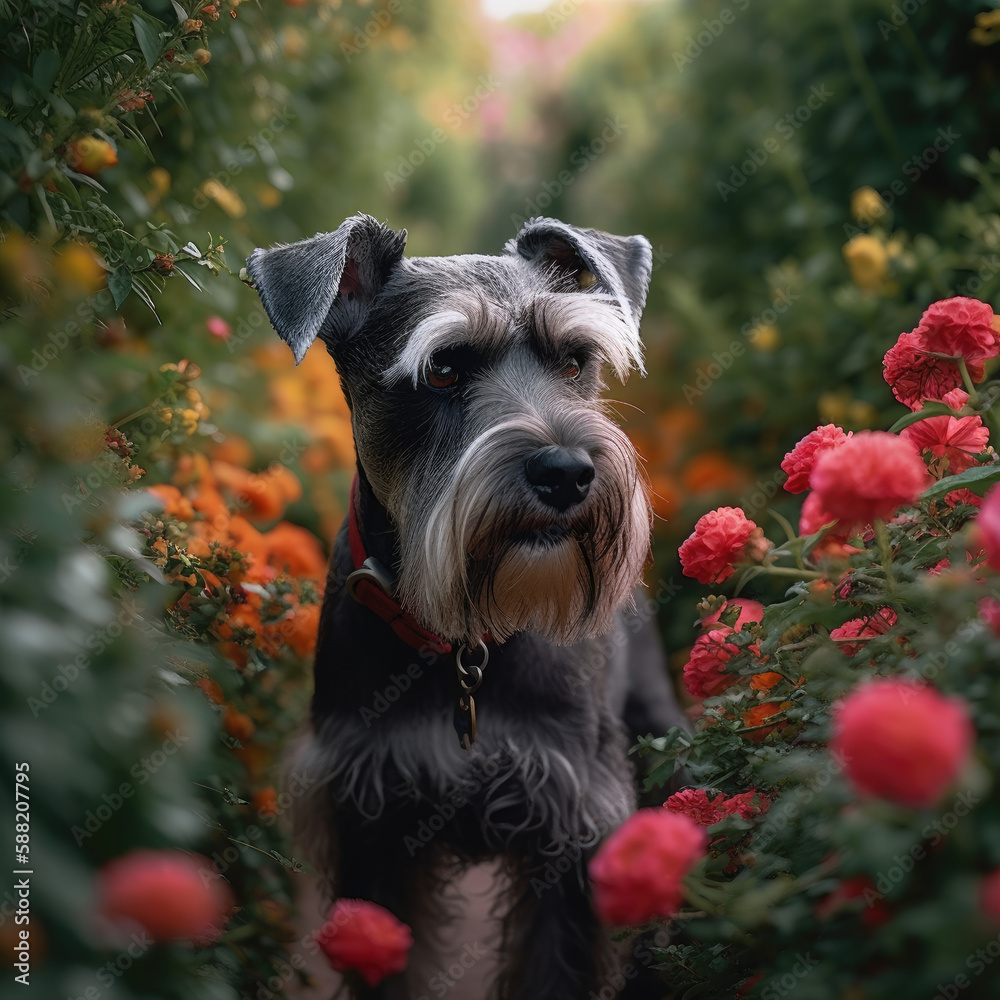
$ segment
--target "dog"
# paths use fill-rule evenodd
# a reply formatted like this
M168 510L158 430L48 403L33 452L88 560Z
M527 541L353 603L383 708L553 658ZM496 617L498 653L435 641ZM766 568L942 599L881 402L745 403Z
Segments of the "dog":
M620 378L643 367L639 325L651 273L651 245L641 236L621 237L544 218L531 219L497 256L404 257L405 235L359 213L332 232L254 252L246 266L271 323L299 362L317 336L333 357L351 413L358 463L348 517L336 541L322 607L309 731L295 753L291 769L312 776L311 791L295 805L294 829L332 895L376 901L413 927L416 949L434 949L436 929L447 916L442 890L463 866L499 858L506 888L496 997L520 1000L583 1000L608 980L609 947L590 900L586 864L603 838L635 810L634 775L626 757L631 737L681 724L653 627L632 603L650 552L651 511L635 451L600 396L605 368ZM422 989L403 973L359 997L417 997Z

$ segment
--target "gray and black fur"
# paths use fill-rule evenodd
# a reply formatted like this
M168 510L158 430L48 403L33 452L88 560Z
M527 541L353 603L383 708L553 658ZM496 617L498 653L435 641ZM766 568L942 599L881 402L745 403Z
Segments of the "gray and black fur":
M292 765L315 781L296 809L297 830L335 895L377 901L413 926L418 948L432 949L443 884L461 865L500 857L509 883L498 999L577 1000L598 989L608 956L589 899L585 864L601 840L636 808L626 753L630 734L665 730L680 722L650 625L628 609L649 552L650 511L633 448L600 399L604 367L621 377L642 366L638 327L651 271L651 249L644 237L618 237L545 219L532 219L499 256L404 258L405 235L359 214L331 233L253 253L247 267L276 330L300 360L315 337L323 340L336 363L351 410L358 461L361 530L368 553L390 570L399 602L425 626L458 646L491 636L489 665L476 698L479 734L471 750L460 749L452 721L458 694L454 658L412 649L344 589L353 565L344 527L338 538L329 574L317 647L311 727ZM415 997L424 991L404 973L365 997ZM540 875L564 870L554 885Z

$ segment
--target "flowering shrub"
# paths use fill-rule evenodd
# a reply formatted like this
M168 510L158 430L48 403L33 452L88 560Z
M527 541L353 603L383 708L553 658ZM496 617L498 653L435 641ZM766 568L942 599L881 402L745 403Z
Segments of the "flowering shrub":
M669 797L664 812L691 817L710 833L710 850L687 881L693 908L675 915L680 930L661 956L674 984L697 986L708 994L767 998L786 993L791 976L809 997L927 995L957 982L968 996L989 996L995 982L983 957L996 937L996 874L1000 852L994 833L1000 817L992 787L1000 767L1000 677L992 667L1000 653L996 627L1000 461L989 442L998 383L975 384L973 370L999 354L997 321L986 304L956 297L932 304L914 332L902 334L898 342L949 364L948 374L928 383L890 432L816 428L785 456L786 490L806 495L800 533L778 515L785 538L746 549L752 523L729 507L704 516L680 551L684 571L711 583L731 579L736 591L768 576L792 582L783 598L765 605L710 596L701 604L702 626L683 672L687 688L698 700L693 735L678 730L642 741L642 752L654 760L654 785L683 766L692 786ZM652 870L641 856L616 851L618 884ZM622 907L617 918L642 924L651 913Z

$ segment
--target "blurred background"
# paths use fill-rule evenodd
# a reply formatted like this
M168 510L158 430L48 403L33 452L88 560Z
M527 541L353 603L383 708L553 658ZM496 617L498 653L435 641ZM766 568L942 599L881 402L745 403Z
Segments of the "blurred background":
M32 838L40 862L34 893L33 981L45 997L273 997L300 978L292 896L300 867L284 837L274 763L308 704L308 659L328 549L342 518L354 460L349 421L333 367L318 344L297 370L238 273L252 249L333 229L358 210L409 231L408 254L496 253L535 214L651 240L655 266L643 327L649 377L612 390L622 419L645 459L658 517L650 591L674 665L683 663L701 590L681 578L675 551L701 513L725 503L768 526L767 506L795 521L799 501L781 496L780 458L817 423L886 428L899 414L881 375L881 356L932 300L964 293L1000 306L1000 11L991 0L724 0L507 2L303 0L273 2L3 3L0 137L0 292L4 309L0 593L7 648L0 672L0 740L5 761L30 761L37 784ZM233 883L240 907L223 942L207 950L174 944L129 963L100 923L96 871L136 846L198 849ZM0 908L0 936L13 941L12 896Z

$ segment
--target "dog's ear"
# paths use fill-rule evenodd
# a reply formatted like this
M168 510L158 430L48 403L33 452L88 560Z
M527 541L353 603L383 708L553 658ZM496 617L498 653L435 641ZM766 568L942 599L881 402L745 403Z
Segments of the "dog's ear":
M610 295L619 302L625 315L637 326L644 306L652 270L652 253L650 243L642 236L622 237L591 229L581 229L550 218L533 218L527 222L517 236L505 246L507 251L573 280L583 291L591 287Z
M396 232L368 215L359 214L348 219L333 232L320 234L296 243L255 250L247 260L247 272L254 283L273 327L292 349L297 365L317 336L334 345L358 327L404 253L406 230Z

